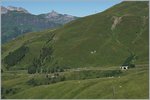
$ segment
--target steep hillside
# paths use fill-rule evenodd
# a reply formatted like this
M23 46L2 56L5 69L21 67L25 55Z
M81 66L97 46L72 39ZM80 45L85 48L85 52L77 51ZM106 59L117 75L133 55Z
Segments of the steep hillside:
M135 54L138 58L136 62L137 63L148 63L148 26L149 28L148 21L148 2L123 2L101 13L83 18L80 19L72 22L61 28L53 32L57 35L54 37L58 39L56 41L55 39L54 52L54 58L58 59L60 64L76 67L81 66L79 67L98 66L117 65L121 65L127 57L128 57L132 54Z
M133 55L137 58L133 60L135 64L148 64L149 43L148 45L149 35L148 30L149 26L148 21L149 16L148 2L146 1L140 2L142 1L126 1L112 7L105 11L97 14L78 19L67 24L60 28L56 30L49 30L38 33L30 33L8 43L2 46L2 50L3 66L8 66L12 68L28 68L33 62L35 58L41 62L39 65L46 68L48 67L57 66L73 68L80 67L100 67L115 66L119 66L123 64L126 59ZM18 60L16 62L13 66L9 66L5 58L11 58L11 53L17 54L15 51L24 45L28 48L28 52L25 53L25 56ZM42 52L47 52L45 53Z

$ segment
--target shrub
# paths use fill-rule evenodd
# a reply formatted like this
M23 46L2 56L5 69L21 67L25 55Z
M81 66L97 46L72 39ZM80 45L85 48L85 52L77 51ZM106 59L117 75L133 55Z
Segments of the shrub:
M8 89L6 89L6 94L9 94L10 92L10 90Z
M39 85L37 83L37 80L36 80L33 78L29 80L26 82L30 85L35 86Z
M129 68L134 68L135 66L135 64L129 64Z
M65 76L61 76L60 82L61 81L65 81L66 80Z
M28 73L31 74L35 74L36 72L36 67L34 66L29 66L28 69Z
M2 96L2 99L5 99L5 96Z
M50 67L48 70L49 73L62 72L64 72L64 69L62 67L56 66L52 66L54 67Z
M1 69L1 73L3 73L3 69Z
M62 68L60 68L59 72L64 72L64 69Z
M52 78L51 81L51 83L56 83L56 78Z
M133 54L131 54L124 62L122 65L123 66L130 66L131 65L132 66L134 64L131 64L133 60L137 59L137 56Z

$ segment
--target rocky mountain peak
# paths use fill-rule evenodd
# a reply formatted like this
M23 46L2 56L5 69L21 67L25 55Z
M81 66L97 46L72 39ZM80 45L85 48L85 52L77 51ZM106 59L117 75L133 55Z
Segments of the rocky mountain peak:
M45 13L45 18L46 18L50 21L58 21L57 24L59 22L66 23L72 20L77 19L75 18L77 17L66 14L61 14L53 10L52 11L46 14Z
M53 10L49 13L54 14L59 14L54 10Z
M55 17L59 16L59 13L53 10L49 13L47 13L47 18Z

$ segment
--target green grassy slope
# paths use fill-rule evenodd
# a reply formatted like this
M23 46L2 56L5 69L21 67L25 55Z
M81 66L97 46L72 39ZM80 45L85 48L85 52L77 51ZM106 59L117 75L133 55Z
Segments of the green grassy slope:
M17 65L16 65L12 67L22 66L19 68L24 68L25 65L25 69L27 67L29 67L27 66L31 64L33 59L38 57L40 53L40 51L44 45L51 36L51 31L54 31L52 30L44 30L46 31L38 32L28 33L23 36L21 36L14 40L3 45L2 46L2 59L3 59L8 55L9 55L10 52L13 52L19 48L23 45L27 46L29 48L29 52L27 52L25 56L21 61L22 62L18 62ZM4 62L2 62L4 64L1 64L5 66Z
M76 98L85 99L92 99L97 98L110 99L114 98L125 99L131 98L134 99L138 99L142 98L143 99L147 99L148 97L148 71L146 70L138 70L138 72L134 71L135 70L131 70L123 73L125 73L129 75L119 77L109 78L102 78L83 80L79 80L67 81L54 84L48 85L39 86L28 89L27 89L9 97L7 98L28 99L37 99L41 98L46 99L52 99L59 98L64 99L62 98L69 99L78 99Z
M108 10L101 13L77 20L67 25L60 29L55 31L56 35L58 39L56 42L55 47L56 48L54 54L56 58L58 58L61 64L69 64L69 65L74 67L79 66L91 66L112 65L120 65L130 54L130 52L134 52L139 58L138 63L140 63L146 61L148 62L148 2L124 2ZM116 26L112 31L111 28L114 22L114 17L121 17L121 21ZM96 54L91 54L90 52L96 50ZM143 13L138 13L136 12L137 10ZM139 8L141 9L136 9ZM122 12L124 13L119 13Z
M82 18L76 20L71 22L56 30L52 31L46 31L28 34L18 38L17 39L6 44L2 46L2 57L3 59L8 55L10 51L12 52L19 47L25 43L26 46L29 47L29 51L22 60L17 63L14 67L15 68L23 67L26 68L32 63L33 59L38 57L43 46L52 46L53 52L51 57L46 59L43 66L49 67L53 66L53 64L57 62L58 65L63 66L67 66L75 68L76 67L96 67L117 66L122 65L126 58L128 58L131 54L135 54L138 58L136 64L148 63L148 51L149 53L148 44L148 26L149 28L148 22L149 18L148 13L148 2L146 1L140 2L142 1L125 1L101 13L100 13ZM56 34L50 42L46 43L50 38L52 34ZM93 55L92 52L96 52ZM26 42L31 41L33 42Z

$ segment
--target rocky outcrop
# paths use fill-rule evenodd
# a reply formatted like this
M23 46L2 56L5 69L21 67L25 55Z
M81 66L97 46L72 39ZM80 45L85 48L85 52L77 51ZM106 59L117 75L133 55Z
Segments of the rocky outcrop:
M111 30L114 30L116 27L121 21L122 17L113 16L113 19L114 21L112 25Z

